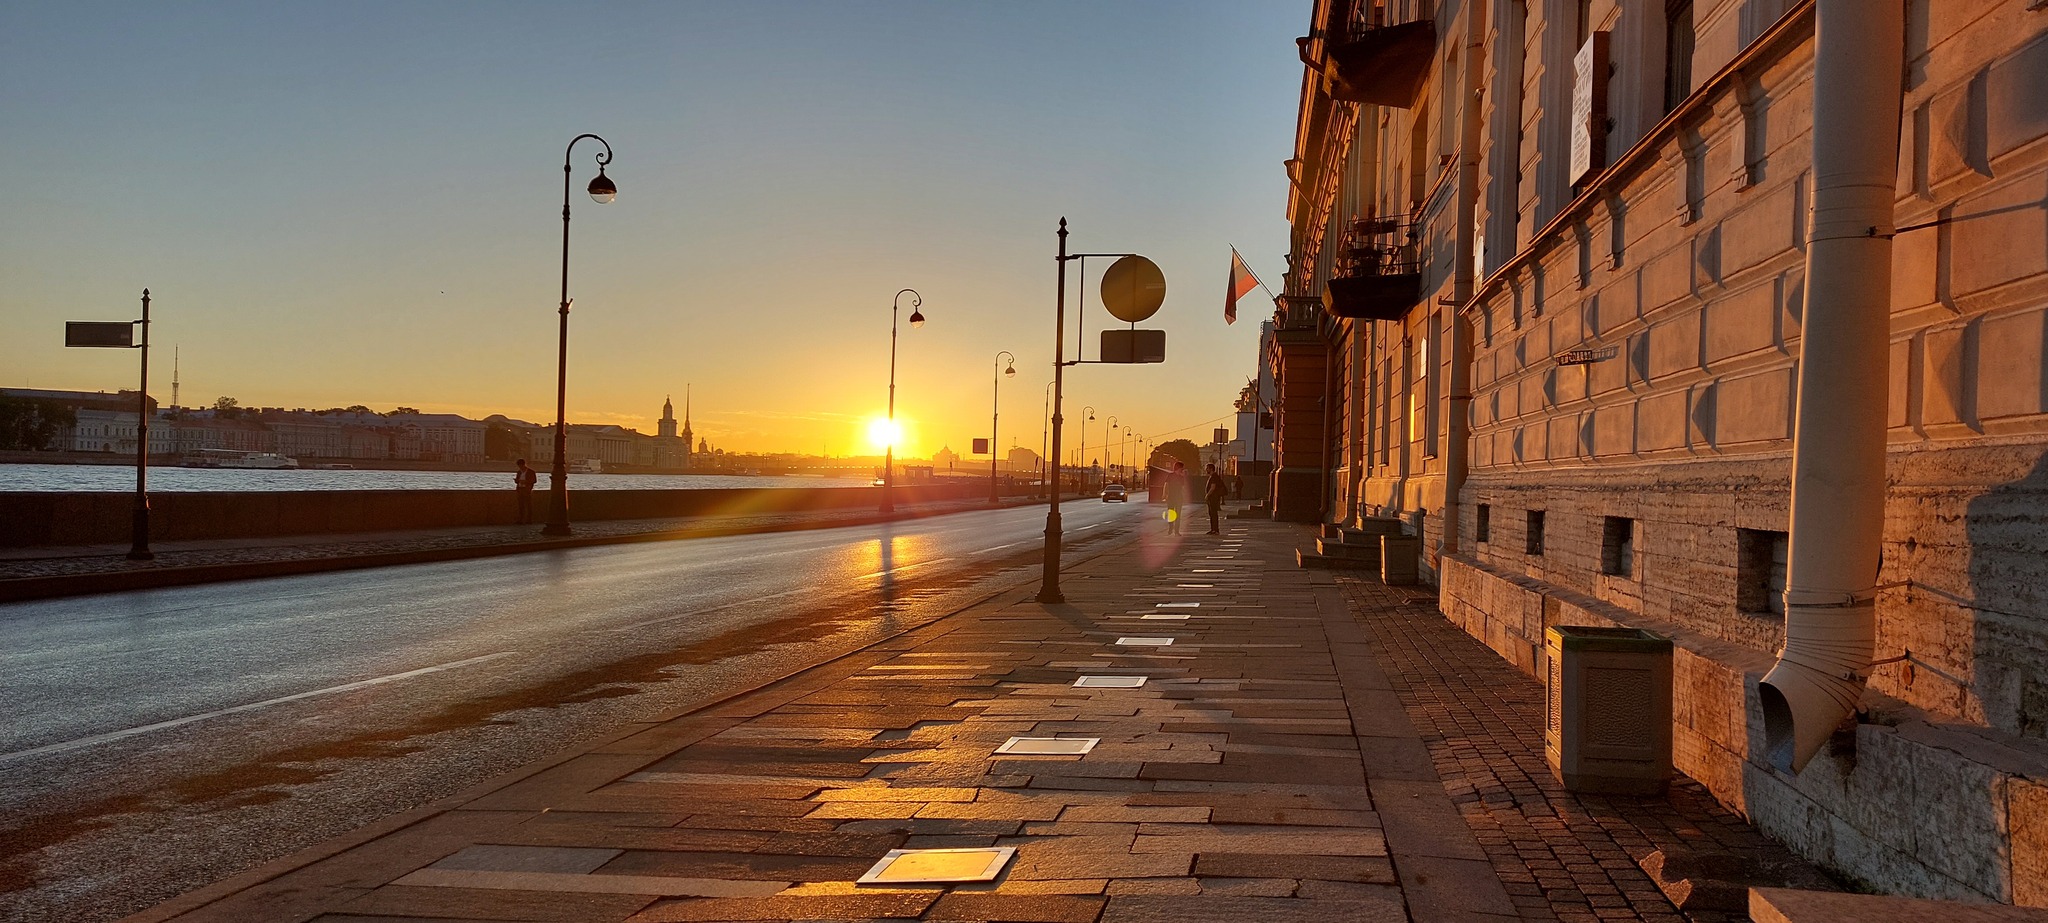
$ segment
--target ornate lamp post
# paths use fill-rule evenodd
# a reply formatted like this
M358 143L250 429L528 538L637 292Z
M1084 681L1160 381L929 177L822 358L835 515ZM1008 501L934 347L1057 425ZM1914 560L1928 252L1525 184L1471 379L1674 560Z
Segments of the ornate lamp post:
M1000 503L997 477L999 402L1000 383L1003 377L1015 377L1014 355L1005 349L996 354L996 364L997 372L994 378L990 444L991 462L990 503ZM1009 357L1009 367L1004 367L1004 357Z
M894 421L894 407L898 327L897 320L900 313L900 300L903 294L910 294L913 299L913 312L909 320L913 329L922 328L926 318L921 314L921 295L914 290L907 288L899 291L892 302L892 316L888 413L888 442L885 448L885 465L883 491L879 512L888 513L894 512L893 495L893 446L896 436Z
M568 294L570 200L572 167L571 156L576 144L587 137L604 146L604 151L595 157L600 172L587 186L587 193L599 204L611 203L617 195L616 186L603 172L614 156L608 142L596 135L585 133L574 137L565 150L561 297L559 310L558 374L557 415L551 476L549 519L542 531L544 535L563 536L571 534L568 516L567 486L566 393L567 345L569 318L572 301Z

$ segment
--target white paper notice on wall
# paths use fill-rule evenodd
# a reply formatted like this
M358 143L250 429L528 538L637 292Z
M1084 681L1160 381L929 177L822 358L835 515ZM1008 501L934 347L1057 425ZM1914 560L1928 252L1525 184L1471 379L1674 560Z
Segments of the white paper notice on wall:
M1592 32L1575 57L1571 123L1571 144L1568 181L1575 184L1605 166L1605 154L1609 68L1609 31Z

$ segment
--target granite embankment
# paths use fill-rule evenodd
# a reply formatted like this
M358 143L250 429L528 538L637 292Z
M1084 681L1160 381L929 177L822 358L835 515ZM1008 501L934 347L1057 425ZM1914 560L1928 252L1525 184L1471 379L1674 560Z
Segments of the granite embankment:
M150 496L152 541L181 541L511 525L517 521L517 503L511 490L386 490L366 491L165 492ZM878 507L880 488L792 488L571 491L571 519L585 521L820 512ZM70 546L125 542L132 536L133 495L119 492L67 493L0 492L0 547ZM987 482L906 485L895 488L895 503L903 505L987 497ZM544 517L548 500L545 490L534 492L535 517Z

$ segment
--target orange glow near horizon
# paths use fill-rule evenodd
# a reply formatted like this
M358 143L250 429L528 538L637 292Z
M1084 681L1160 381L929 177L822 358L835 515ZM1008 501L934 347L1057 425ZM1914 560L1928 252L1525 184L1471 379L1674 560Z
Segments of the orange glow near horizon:
M893 421L885 417L877 417L868 422L867 429L867 438L869 446L876 452L888 451L891 447L901 447L903 440L903 424L899 421Z

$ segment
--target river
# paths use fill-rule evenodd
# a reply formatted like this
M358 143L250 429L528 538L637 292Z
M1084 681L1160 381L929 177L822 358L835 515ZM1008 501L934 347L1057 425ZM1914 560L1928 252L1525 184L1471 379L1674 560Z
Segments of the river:
M147 483L152 492L283 491L320 490L471 490L510 489L512 472L414 471L362 469L342 470L307 469L280 470L188 468L151 465ZM571 474L570 483L576 490L859 487L871 484L869 477L834 477L684 474ZM0 492L118 492L134 490L135 474L133 466L25 464L0 464ZM548 487L548 474L543 467L540 488Z

